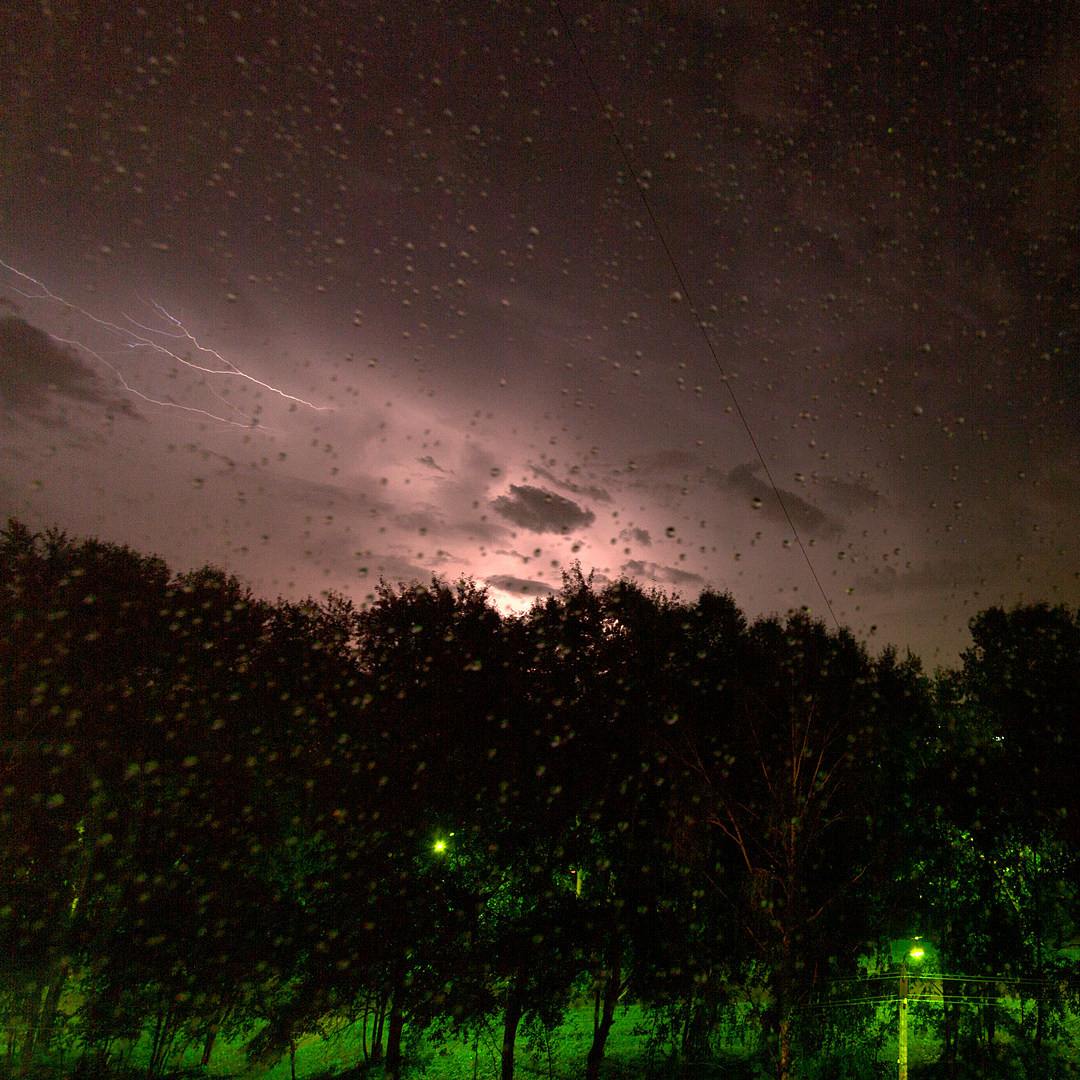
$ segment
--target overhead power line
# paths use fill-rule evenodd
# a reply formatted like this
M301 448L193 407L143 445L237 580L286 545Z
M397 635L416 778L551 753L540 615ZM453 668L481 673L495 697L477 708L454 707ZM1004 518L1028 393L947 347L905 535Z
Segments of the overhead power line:
M651 202L637 178L639 174L634 165L619 131L604 104L602 96L589 68L586 58L576 39L572 26L559 0L554 0L554 6L562 22L566 36L578 60L587 82L603 116L629 176L634 178L634 185L643 204L652 229L660 243L683 296L703 338L714 365L727 389L734 409L749 439L771 489L835 626L839 630L840 624L780 490L775 482L759 443L744 412L699 311Z

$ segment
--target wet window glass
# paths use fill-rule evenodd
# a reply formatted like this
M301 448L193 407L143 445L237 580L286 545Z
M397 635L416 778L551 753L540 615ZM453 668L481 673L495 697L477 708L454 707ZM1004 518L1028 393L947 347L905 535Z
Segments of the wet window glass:
M685 1075L709 1062L793 1079L876 1067L955 1070L1015 1059L1035 1077L1076 1056L1075 758L1080 667L1080 50L1075 3L906 6L792 2L190 4L10 0L5 6L0 111L0 824L0 999L12 1067L43 1075L266 1071L308 1077L375 1067L392 1077Z

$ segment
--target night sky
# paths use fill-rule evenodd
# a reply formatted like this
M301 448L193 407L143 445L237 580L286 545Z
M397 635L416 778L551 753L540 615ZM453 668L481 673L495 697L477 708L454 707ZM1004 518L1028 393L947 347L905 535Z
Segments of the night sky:
M847 624L875 650L890 642L934 665L956 662L971 614L994 603L1080 603L1080 4L712 3L354 3L0 2L4 36L0 109L0 516L130 544L182 570L212 561L269 598L341 591L361 603L378 582L472 575L514 611L554 587L575 559L598 583L624 575L692 600L705 587L730 591L751 616L805 605L819 617Z

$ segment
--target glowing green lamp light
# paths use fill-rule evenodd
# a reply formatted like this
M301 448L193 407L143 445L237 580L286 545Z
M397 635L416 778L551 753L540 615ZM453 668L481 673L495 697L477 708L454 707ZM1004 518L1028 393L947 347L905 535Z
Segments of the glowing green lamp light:
M917 964L923 959L924 950L916 936L904 956L901 963L898 992L899 1000L898 1069L898 1080L908 1080L908 966L909 960Z

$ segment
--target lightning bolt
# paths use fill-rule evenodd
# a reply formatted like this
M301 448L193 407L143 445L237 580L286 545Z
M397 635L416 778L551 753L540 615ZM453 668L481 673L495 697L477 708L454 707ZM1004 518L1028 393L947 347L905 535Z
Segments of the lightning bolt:
M56 342L72 346L89 355L110 371L124 392L150 404L199 415L230 426L249 428L260 425L258 419L245 413L211 388L206 388L230 409L244 418L244 422L226 417L198 407L155 398L144 393L129 384L119 369L83 342L50 334L49 336ZM274 430L264 425L260 429L268 432Z
M221 377L245 381L297 405L316 411L330 411L328 406L320 406L246 372L214 349L201 343L181 322L157 301L149 301L154 313L163 325L155 326L144 324L124 313L126 326L104 319L55 293L43 282L0 258L0 266L36 291L9 286L17 294L31 300L52 302L76 313L120 339L121 344L127 349L150 353L204 376ZM54 341L78 348L108 370L125 393L151 404L194 414L231 426L250 428L258 425L259 421L228 400L204 379L202 385L228 410L225 416L210 410L153 397L138 390L129 383L118 366L105 359L99 352L80 341L49 334ZM171 342L184 342L189 348L189 356L181 355ZM197 362L191 355L205 362Z

